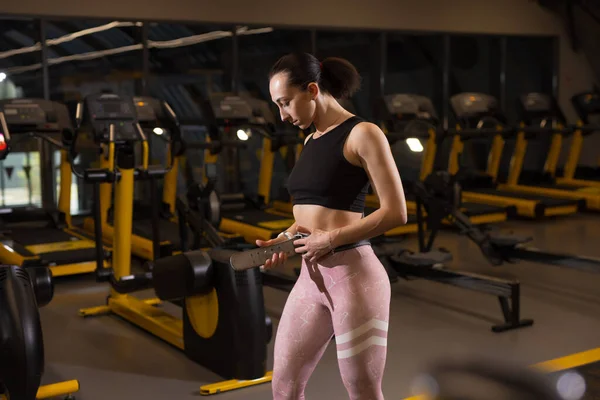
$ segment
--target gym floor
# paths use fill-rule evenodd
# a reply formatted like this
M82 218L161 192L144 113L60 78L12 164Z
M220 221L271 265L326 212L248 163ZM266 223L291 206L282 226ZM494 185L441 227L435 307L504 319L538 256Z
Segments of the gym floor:
M489 267L478 248L466 238L452 232L441 232L436 247L444 247L453 253L452 268L518 277L521 282L521 304L522 318L532 318L536 321L532 327L501 333L492 333L490 327L502 320L497 299L491 296L425 280L399 281L393 285L387 364L383 388L386 399L399 399L411 396L411 382L430 362L445 357L476 355L505 359L525 365L529 365L599 347L600 317L600 275L526 262L500 267ZM41 309L46 353L46 369L43 384L78 379L82 388L75 398L85 400L141 398L156 399L198 399L201 385L223 380L189 360L178 350L147 333L114 316L93 317L85 319L78 316L79 308L104 304L108 286L94 282L90 275L57 279L55 297L49 305ZM579 215L537 223L522 221L511 221L497 226L534 236L533 246L543 249L599 257L600 215ZM335 348L332 342L313 375L306 390L306 399L347 398L338 370ZM237 399L255 400L271 398L271 384L265 384L217 395L218 400ZM276 328L287 294L270 288L265 288L265 303ZM417 249L416 237L408 237L403 244L404 248ZM272 368L273 340L269 347L268 367ZM141 292L139 297L152 297L152 292Z

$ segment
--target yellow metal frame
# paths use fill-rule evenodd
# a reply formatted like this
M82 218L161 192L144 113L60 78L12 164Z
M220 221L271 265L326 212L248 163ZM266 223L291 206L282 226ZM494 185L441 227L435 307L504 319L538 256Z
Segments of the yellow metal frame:
M58 397L63 396L70 396L80 391L80 383L76 380L71 380L48 385L40 386L36 395L36 399L40 400L45 399L49 399ZM6 397L4 395L0 395L0 400L6 400Z
M100 183L100 201L103 242L105 246L109 246L114 243L115 228L116 220L113 225L108 223L108 211L112 202L113 185L109 183ZM172 158L168 150L168 161L173 163L172 168L165 177L165 182L163 190L163 200L174 210L175 205L178 164L178 158ZM131 234L131 254L146 260L154 260L154 248L152 239L133 234ZM115 155L114 143L110 143L108 146L103 145L105 156L101 157L100 162L100 168L112 170L114 165ZM85 233L95 235L94 219L88 216L83 223L83 229ZM149 148L146 140L142 144L142 154L144 154L142 162L142 167L148 169L149 159ZM170 241L164 240L159 243L161 247L171 245ZM116 197L116 184L115 187L115 199ZM133 197L133 191L131 195Z
M600 181L595 181L578 179L556 178L555 180L557 184L561 185L577 187L586 187L592 191L596 189L600 189Z
M264 136L262 143L261 161L260 165L258 185L258 195L263 197L265 205L270 203L270 197L272 178L273 174L274 154L272 150L272 140Z
M588 209L593 210L600 211L600 192L594 188L583 188L578 190L570 191L552 188L548 188L532 186L499 184L498 187L499 190L508 190L521 193L539 195L563 199L576 200L585 200L586 206Z
M181 350L185 349L182 320L156 307L161 301L156 298L141 300L130 295L118 293L111 288L107 305L79 310L80 316L85 317L103 315L112 313L149 332ZM113 272L116 280L131 274L131 264L130 251L133 238L131 234L132 226L134 169L120 169L121 179L115 184L115 214L120 217L115 219L113 241ZM190 303L185 309L191 319L192 325L199 335L211 335L216 327L216 318L218 318L218 299L214 291L207 295L195 296L189 299ZM256 380L248 381L229 380L201 387L202 394L213 394L267 382L271 380L271 372L264 377ZM148 147L144 145L143 150L144 165L147 169ZM190 310L195 307L201 309Z
M584 199L586 203L587 208L593 210L600 210L600 185L595 187L584 187L578 190L563 190L559 188L547 188L535 186L523 185L518 183L527 149L527 141L523 132L519 132L517 138L515 150L511 159L511 165L509 177L506 183L498 184L499 191L508 190L520 193L539 195L563 199L576 200ZM560 155L562 144L562 135L559 133L553 133L549 151L543 171L554 176ZM574 182L567 185L575 187ZM559 129L563 126L558 125Z
M508 178L506 183L512 185L518 184L519 178L521 174L524 160L526 153L527 143L525 137L525 133L520 130L517 134L514 151L511 157L511 160Z
M553 373L567 370L594 363L600 361L600 348L595 348L593 349L573 354L543 362L532 365L529 367L544 373ZM413 397L404 398L404 400L430 400L430 397L426 395L411 396Z
M577 166L579 162L581 152L583 145L583 135L581 129L582 125L583 125L582 121L578 121L577 124L578 129L576 129L572 136L571 145L568 154L563 173L563 179L570 180L574 179L575 174Z
M226 218L222 218L219 230L232 233L236 233L244 237L244 240L249 243L254 243L254 241L258 239L263 240L269 240L275 238L279 234L275 231L270 229L253 226L249 224ZM287 226L292 226L293 222Z
M505 143L505 141L500 133L495 135L492 142L492 146L491 151L488 157L488 161L486 173L492 177L495 182L498 177L498 173L500 165L502 155ZM503 128L499 125L496 129L500 131Z
M64 214L67 227L63 231L81 240L37 244L35 245L23 246L23 248L34 255L32 256L24 256L20 254L7 243L0 243L0 260L5 263L22 266L26 261L40 260L44 253L48 253L86 249L95 249L95 243L90 238L80 234L73 230L70 210L72 175L71 164L66 150L62 149L60 151L61 158L60 171L60 187L58 203L58 211ZM54 277L90 273L96 269L96 258L84 262L64 264L50 267ZM104 266L109 266L105 261Z
M205 385L200 387L200 394L204 396L217 394L228 391L234 390L259 384L267 383L272 381L272 371L269 371L265 376L257 379L251 380L229 380L217 383Z
M545 193L539 190L535 191L528 191L522 186L517 184L522 167L527 147L527 141L523 132L518 132L515 150L511 158L511 163L508 181L513 183L497 184L499 195L489 194L467 191L462 191L462 200L469 202L498 206L502 207L515 206L519 216L530 218L536 218L536 208L537 202L532 200L516 198L502 192L506 190L527 194L544 195L551 197L579 200L583 195L573 195L569 192L553 189ZM488 161L487 172L496 182L504 141L500 133L495 135ZM459 157L464 149L464 144L458 135L454 135L448 166L448 171L452 174L457 174L459 167ZM579 208L575 205L569 206L549 207L545 209L544 216L570 215L576 213ZM588 195L589 200L588 206L593 206L595 199L593 195ZM558 143L557 139L553 137L554 143ZM460 132L460 125L456 129ZM597 199L600 203L600 195Z
M549 174L554 177L560 157L563 139L562 134L558 133L553 133L552 137L549 151L546 160L543 171ZM558 129L563 128L559 124Z

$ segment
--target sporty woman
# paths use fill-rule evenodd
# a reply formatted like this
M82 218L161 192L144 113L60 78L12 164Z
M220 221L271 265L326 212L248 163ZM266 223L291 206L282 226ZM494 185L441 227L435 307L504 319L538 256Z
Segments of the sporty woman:
M310 235L306 238L295 240L296 252L302 255L301 273L286 302L276 335L272 386L274 399L304 399L305 386L331 339L335 338L339 366L343 382L351 400L379 400L384 398L381 387L386 359L390 298L390 285L387 273L371 247L369 239L407 222L407 213L402 183L386 137L380 129L345 110L336 99L351 97L360 86L360 76L352 64L341 58L327 58L321 62L309 53L286 55L277 61L270 73L270 95L280 110L281 118L302 129L314 126L315 132L307 137L303 150L289 177L288 189L292 198L295 223L275 239L268 241L257 241L257 246L266 246L290 238L299 231ZM379 197L380 208L367 216L363 214L365 198L370 185ZM265 261L264 269L276 268L286 262L286 257L282 252Z

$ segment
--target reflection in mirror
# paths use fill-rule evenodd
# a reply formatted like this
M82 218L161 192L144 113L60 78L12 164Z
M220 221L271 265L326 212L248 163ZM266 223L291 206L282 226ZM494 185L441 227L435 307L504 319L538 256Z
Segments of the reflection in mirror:
M43 83L41 69L41 62L40 25L39 21L31 19L0 19L0 99L27 98L43 98ZM42 202L41 192L39 140L31 139L11 146L11 150L6 159L0 162L0 208L11 207L40 207Z

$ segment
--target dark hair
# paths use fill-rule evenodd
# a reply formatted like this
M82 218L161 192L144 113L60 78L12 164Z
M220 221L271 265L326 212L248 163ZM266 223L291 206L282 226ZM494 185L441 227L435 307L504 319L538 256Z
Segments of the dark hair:
M308 53L291 53L280 58L273 66L269 75L269 80L278 73L284 72L288 74L288 83L305 90L312 81L318 83L320 88L337 99L346 98L350 97L360 88L361 78L357 70L350 62L343 58L333 57L326 58L321 62L315 57Z

